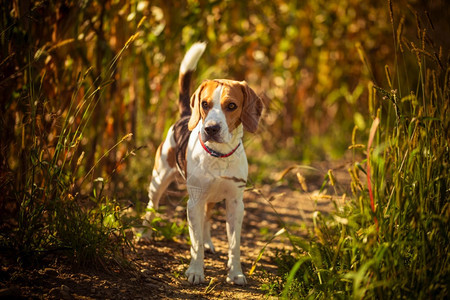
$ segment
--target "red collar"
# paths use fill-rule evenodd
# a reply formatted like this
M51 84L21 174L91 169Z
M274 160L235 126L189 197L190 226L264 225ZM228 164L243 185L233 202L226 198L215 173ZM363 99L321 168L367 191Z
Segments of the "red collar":
M199 140L204 150L209 154L214 157L221 158L223 158L231 156L237 150L240 145L240 143L230 152L226 154L223 154L210 148L204 144L201 137L201 133L199 131Z

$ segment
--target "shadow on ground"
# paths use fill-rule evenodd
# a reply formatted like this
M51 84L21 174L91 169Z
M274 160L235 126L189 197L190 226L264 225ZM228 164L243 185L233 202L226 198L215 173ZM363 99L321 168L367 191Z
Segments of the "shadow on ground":
M212 237L217 253L205 253L205 268L206 284L192 286L186 281L184 273L188 266L190 257L188 241L184 238L176 241L156 241L135 245L135 250L129 249L123 254L133 263L129 269L95 267L91 266L79 268L64 263L64 259L56 256L49 260L46 265L35 266L31 269L21 268L3 257L0 278L0 298L86 299L227 299L259 299L265 295L260 288L264 280L260 274L263 269L267 272L276 272L276 268L271 259L274 249L290 246L282 236L273 241L257 264L256 272L252 276L248 276L249 271L268 239L285 225L297 234L304 235L312 220L312 215L316 210L327 213L335 208L329 196L319 195L316 190L320 188L327 170L333 168L336 176L341 183L339 190L344 194L348 186L347 166L343 164L333 165L321 163L315 166L317 171L306 176L310 188L313 192L302 192L299 183L288 179L281 182L257 187L258 191L250 190L245 192L244 200L246 205L241 241L241 253L244 272L247 276L248 283L244 288L226 283L227 242L225 226L225 208L223 204L216 205L216 212L213 216ZM169 213L166 218L186 218L183 201L169 201L163 203ZM339 196L335 202L341 201ZM103 270L110 269L109 273Z

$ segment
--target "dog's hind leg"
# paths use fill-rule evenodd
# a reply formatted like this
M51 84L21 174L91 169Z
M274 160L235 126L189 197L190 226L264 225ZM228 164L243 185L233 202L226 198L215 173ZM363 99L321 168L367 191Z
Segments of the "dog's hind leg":
M164 170L158 173L157 171L153 170L151 182L149 188L149 200L143 222L144 229L139 239L148 240L151 238L152 234L151 223L155 215L155 213L158 209L160 200L166 190L170 184L174 180L177 170L175 169L168 170Z
M143 229L136 231L136 240L150 240L152 235L151 223L155 215L155 211L159 209L159 203L161 198L168 187L174 180L178 171L175 164L175 153L173 137L173 131L169 130L168 136L165 141L161 144L156 153L155 162L152 174L152 179L149 186L149 200L143 222Z

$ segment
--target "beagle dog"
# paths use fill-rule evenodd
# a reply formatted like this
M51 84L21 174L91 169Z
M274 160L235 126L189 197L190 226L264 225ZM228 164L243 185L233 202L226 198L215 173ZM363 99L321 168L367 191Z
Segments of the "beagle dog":
M150 227L154 211L158 209L159 200L171 182L181 176L186 182L189 198L187 205L187 214L191 244L191 262L185 274L192 285L205 282L204 269L204 249L214 252L210 231L210 219L214 204L220 201L226 201L226 227L229 246L228 273L227 282L242 285L246 285L246 279L242 271L240 260L240 236L244 212L243 193L246 186L248 173L248 164L242 141L244 130L254 133L257 129L263 106L262 101L250 87L243 81L223 80L205 80L190 98L189 91L191 78L199 59L206 48L206 43L196 43L187 52L181 64L179 76L179 108L181 117L169 130L166 138L157 151L149 191L148 209L143 222L144 227ZM139 238L150 239L152 230L142 231Z

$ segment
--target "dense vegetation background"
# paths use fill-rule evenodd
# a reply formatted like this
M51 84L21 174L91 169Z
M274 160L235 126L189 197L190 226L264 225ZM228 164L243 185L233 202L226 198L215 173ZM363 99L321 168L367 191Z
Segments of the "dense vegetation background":
M308 162L327 159L338 159L346 155L369 158L352 171L355 203L362 203L363 199L380 200L379 209L361 210L383 228L383 218L389 219L389 228L399 225L398 220L386 212L394 203L404 210L402 199L421 200L407 217L401 217L406 223L418 216L420 221L412 222L432 240L423 240L427 252L439 243L436 265L446 266L431 293L441 288L442 279L448 279L448 189L448 115L449 9L445 1L282 1L134 1L130 0L42 1L1 1L0 16L0 171L2 247L18 250L21 259L30 260L50 249L74 249L78 259L95 259L100 252L114 250L108 240L113 237L127 244L125 230L128 225L119 215L131 203L145 202L153 156L160 141L177 116L177 80L179 64L187 48L196 41L207 41L208 46L195 74L195 87L205 78L229 78L247 81L264 100L266 108L259 133L247 139L255 180L270 183L268 172L285 161ZM364 165L370 158L370 146L365 153L370 128L374 120L382 120L377 136L370 136L377 146L373 166L374 193L357 179L360 174L372 174ZM436 217L431 225L422 224L426 215ZM420 186L420 175L434 186ZM412 251L406 261L418 259ZM87 247L102 242L105 247ZM419 161L424 169L417 171ZM357 261L348 262L354 268Z
M132 141L113 148L93 172L97 176L113 176L112 189L141 191L144 195L155 148L177 116L177 80L179 64L187 48L195 41L208 41L208 47L197 72L195 86L205 78L232 78L247 81L264 98L267 109L258 143L265 152L300 160L324 159L328 154L338 158L350 142L353 120L357 120L360 129L365 130L370 119L362 116L367 112L367 85L370 79L384 83L384 64L393 63L392 35L386 3L377 1L371 4L357 1L314 1L301 3L278 1L151 1L9 1L2 6L2 115L2 163L8 170L16 170L21 152L28 153L37 138L46 155L51 157L65 119L69 119L70 129L83 125L83 131L79 136L79 145L67 153L74 165L84 150L85 156L79 168L90 169L101 156L127 134L133 133ZM111 173L130 149L145 146L122 172ZM358 51L366 52L373 74L369 72L362 62ZM33 112L37 118L34 133L31 127ZM128 180L121 178L126 172Z

